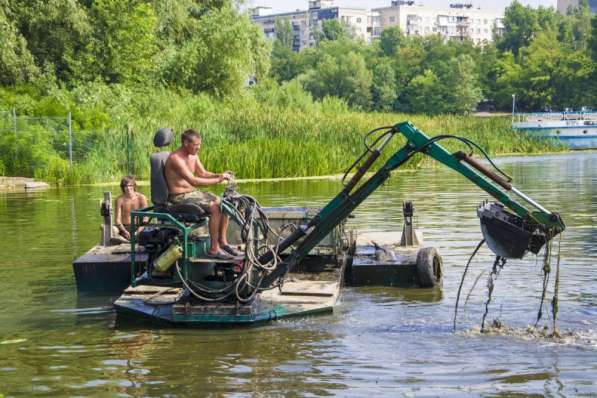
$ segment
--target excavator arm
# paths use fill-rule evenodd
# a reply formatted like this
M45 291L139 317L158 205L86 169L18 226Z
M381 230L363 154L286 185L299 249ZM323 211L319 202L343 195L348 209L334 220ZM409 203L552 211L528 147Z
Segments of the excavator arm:
M403 122L390 127L374 141L375 148L368 147L359 160L366 159L341 192L335 197L307 224L300 227L278 245L278 254L296 244L290 255L262 280L261 287L270 286L302 260L318 243L390 177L392 171L400 167L417 153L422 153L458 172L496 199L498 203L486 203L481 205L477 212L481 220L481 229L488 246L496 255L506 258L522 258L527 251L538 252L543 245L566 228L559 214L550 212L513 186L509 178L499 175L472 156L463 152L450 153L438 143L445 139L458 139L472 149L475 147L484 153L478 145L464 138L450 135L441 135L430 138L409 122ZM360 185L358 184L379 157L388 143L399 133L406 138L406 144L391 156L379 170ZM273 254L269 253L259 259L263 262L270 260ZM522 203L511 197L516 196Z

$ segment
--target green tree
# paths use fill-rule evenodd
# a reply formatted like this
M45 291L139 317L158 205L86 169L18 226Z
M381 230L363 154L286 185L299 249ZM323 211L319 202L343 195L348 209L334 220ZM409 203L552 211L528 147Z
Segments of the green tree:
M282 46L289 49L293 49L294 35L292 25L289 19L283 18L285 19L279 19L275 21L275 25L276 41Z
M592 19L591 20L591 37L589 43L589 50L590 56L591 56L594 63L597 63L597 15L593 15Z
M271 57L271 74L277 82L282 82L292 80L301 72L301 66L300 57L297 53L293 51L293 46L294 36L291 23L288 19L276 20L275 24L276 38L274 42Z
M81 53L72 55L71 64L75 65L75 75L85 81L93 80L99 76L108 83L147 83L155 78L157 46L155 33L157 24L157 18L151 5L140 0L95 0L90 11L92 17L93 31L93 37Z
M372 79L371 72L367 69L363 55L353 51L333 56L331 52L324 53L315 66L300 77L305 89L311 93L315 99L322 99L329 95L343 99L352 107L360 109L369 109L371 102L371 87Z
M271 56L271 74L274 79L279 82L282 82L291 80L297 76L302 72L302 65L300 55L293 51L276 40L274 41Z
M355 39L355 34L354 30L352 26L346 22L335 19L327 19L322 21L321 29L315 29L314 35L316 43L319 43L323 41L331 41L343 39Z
M383 55L390 57L397 55L397 54L402 42L404 41L404 37L399 27L395 26L386 28L382 31L379 43L379 45Z
M512 51L516 56L520 49L528 46L537 33L545 29L556 30L559 17L558 13L551 8L547 9L543 7L535 9L529 6L525 7L519 2L515 0L510 6L505 9L504 18L504 32L497 42L497 47L502 51Z
M386 58L384 58L372 68L372 84L371 88L372 96L372 109L380 111L388 111L393 108L397 93L396 86L396 76L390 60Z
M27 46L34 58L36 65L41 68L53 69L60 80L67 80L71 74L69 62L69 57L83 48L90 38L91 28L86 9L75 0L11 0L11 7L14 12L19 30L27 42Z
M218 10L213 10L202 15L193 25L190 35L192 39L183 44L177 51L172 51L165 55L165 66L163 72L163 77L166 83L186 88L196 92L206 92L219 96L223 96L236 92L247 83L248 79L254 77L259 78L267 74L269 67L269 55L270 49L260 28L250 22L246 15L239 15L237 11L231 7L223 7Z
M503 109L511 100L511 94L516 94L518 107L523 110L531 110L535 111L553 107L556 90L552 80L556 71L557 66L562 56L562 50L553 30L539 33L529 46L521 49L521 63L516 63L513 54L508 54L501 59L498 81L501 87L498 98Z
M436 75L431 69L427 69L422 74L415 77L411 82L407 90L407 96L408 102L402 105L402 108L410 112L432 114L443 113L445 102L442 94L446 92L442 83Z
M27 42L17 29L14 23L14 19L9 17L6 13L7 10L10 13L5 0L0 0L0 84L7 85L12 85L29 80L38 75L39 71L34 62L34 58L27 48Z
M475 63L472 57L467 54L462 54L457 57L450 60L449 64L451 72L446 77L444 86L447 92L443 95L444 99L444 104L443 111L451 113L468 113L474 109L476 105L482 97L481 91L475 71Z
M500 54L497 49L494 43L488 43L482 47L476 60L477 68L477 75L479 78L479 84L484 98L493 100L498 87L497 83L498 69L498 59Z

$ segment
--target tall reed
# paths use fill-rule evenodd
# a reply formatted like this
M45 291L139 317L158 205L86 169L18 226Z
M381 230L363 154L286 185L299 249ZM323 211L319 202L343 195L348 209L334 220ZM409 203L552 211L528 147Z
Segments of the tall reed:
M241 178L266 178L329 175L343 172L364 149L363 136L372 129L408 120L430 136L446 133L461 135L476 142L491 154L522 153L537 153L561 150L560 146L549 142L537 140L513 131L508 117L479 118L471 116L442 115L438 116L352 112L339 100L328 98L320 102L304 102L294 106L281 106L258 100L249 93L221 101L206 96L172 92L167 90L154 90L144 95L132 95L127 91L115 90L106 94L101 106L105 108L95 120L106 120L105 115L110 115L109 121L100 126L95 125L89 130L75 130L74 154L74 167L70 169L60 159L65 158L63 149L56 147L52 156L45 155L44 162L27 161L24 157L20 164L39 165L34 171L29 165L24 171L53 182L70 184L115 181L125 174L133 174L142 179L149 177L149 155L157 150L152 143L153 134L159 127L171 127L177 134L176 140L167 150L173 150L180 144L179 135L186 128L198 128L204 137L200 157L207 168L214 171L233 170ZM14 173L19 171L10 154L4 153L0 158L5 168ZM93 103L78 113L94 116L99 104ZM405 142L399 138L385 153L381 161ZM451 151L463 148L457 141L445 141L444 145ZM18 143L3 140L0 134L0 147L11 148ZM417 167L423 158L417 157L405 167ZM52 153L52 140L45 147ZM78 128L86 128L81 121Z

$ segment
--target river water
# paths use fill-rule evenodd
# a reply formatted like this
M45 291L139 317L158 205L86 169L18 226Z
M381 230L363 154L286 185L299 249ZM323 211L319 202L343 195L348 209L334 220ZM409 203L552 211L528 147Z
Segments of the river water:
M332 395L361 397L368 393L378 396L597 396L597 156L591 152L539 157L504 157L498 162L514 179L516 186L548 208L560 212L568 226L561 243L561 273L559 326L565 338L558 341L532 337L523 330L535 320L541 292L541 260L533 256L508 263L497 280L488 319L499 318L504 325L518 332L486 335L478 332L487 295L486 278L494 257L484 247L472 263L463 291L467 295L477 275L484 273L458 318L458 333L452 333L452 318L457 289L466 261L481 237L475 208L487 195L455 173L440 167L396 174L357 210L349 225L359 231L400 231L402 200L414 200L417 226L424 234L427 245L437 246L445 261L444 289L346 288L335 314L279 321L259 327L217 330L172 329L118 323L110 304L113 298L78 296L70 262L99 240L99 204L104 188L55 189L36 193L5 193L0 195L0 303L0 396L157 396L311 396ZM239 191L254 195L266 206L322 206L341 188L338 180L240 184ZM548 315L540 325L550 325Z

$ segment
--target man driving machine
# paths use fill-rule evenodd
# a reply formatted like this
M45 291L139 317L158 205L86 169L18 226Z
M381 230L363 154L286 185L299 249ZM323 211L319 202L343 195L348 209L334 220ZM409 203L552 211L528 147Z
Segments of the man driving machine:
M233 172L227 171L220 174L207 171L199 159L198 154L202 141L200 133L194 129L187 129L181 136L181 147L170 154L165 166L165 177L169 191L169 201L174 204L187 203L192 203L197 205L209 214L209 232L212 245L207 255L215 259L230 260L243 254L227 243L227 232L229 217L222 213L220 206L220 198L212 193L194 189L199 186L213 185L232 178Z

